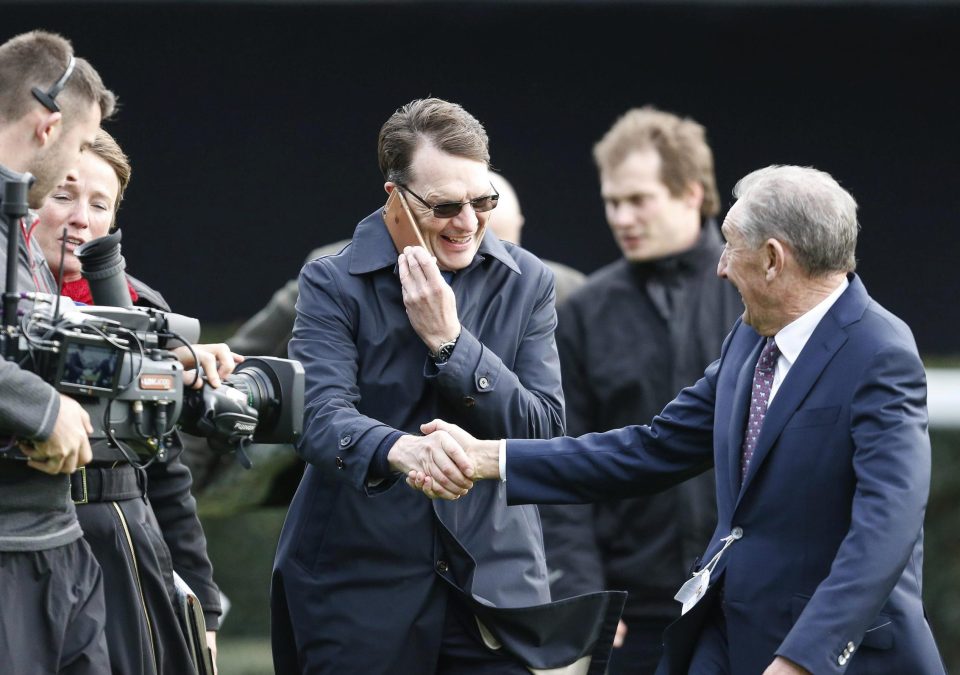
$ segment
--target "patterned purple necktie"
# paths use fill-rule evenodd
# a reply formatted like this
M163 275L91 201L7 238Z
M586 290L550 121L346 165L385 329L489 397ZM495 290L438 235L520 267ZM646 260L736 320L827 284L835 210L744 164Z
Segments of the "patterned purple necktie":
M756 366L752 385L749 417L742 448L741 467L741 484L745 478L754 452L768 406L776 365L780 355L780 351L773 337L768 340L761 353Z

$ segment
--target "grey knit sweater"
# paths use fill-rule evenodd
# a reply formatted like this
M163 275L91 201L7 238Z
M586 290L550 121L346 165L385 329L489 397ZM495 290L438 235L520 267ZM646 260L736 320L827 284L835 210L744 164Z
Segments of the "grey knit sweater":
M30 468L20 461L0 459L0 551L22 551L43 550L70 543L81 536L81 531L69 493L69 481L66 475L51 476ZM36 375L20 368L17 364L0 359L0 444L7 446L11 437L45 440L51 433L59 411L59 394ZM31 241L29 248L21 235L19 242L18 271L18 290L50 292L55 288L54 279L36 242ZM8 233L5 223L0 220L0 286L5 285ZM1 165L0 172L4 178L17 176Z

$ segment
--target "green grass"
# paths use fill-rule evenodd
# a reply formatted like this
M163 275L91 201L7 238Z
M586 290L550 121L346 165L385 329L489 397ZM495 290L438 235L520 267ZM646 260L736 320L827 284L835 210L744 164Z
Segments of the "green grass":
M269 638L226 638L218 641L218 672L223 675L274 675Z

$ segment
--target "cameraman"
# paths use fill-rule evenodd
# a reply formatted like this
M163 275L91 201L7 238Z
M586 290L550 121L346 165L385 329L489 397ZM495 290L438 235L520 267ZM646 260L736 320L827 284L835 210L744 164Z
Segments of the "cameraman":
M105 629L113 674L168 673L172 675L194 672L189 647L179 626L174 607L173 570L178 573L198 596L206 619L208 645L215 651L215 633L221 612L218 588L212 580L212 567L206 553L206 542L191 491L191 473L177 456L166 462L154 462L145 471L126 463L94 461L72 476L73 494L84 535L104 571L104 584L108 621ZM77 246L116 230L116 214L132 172L128 159L113 137L102 129L63 181L49 195L40 211L35 236L53 273L63 281L63 294L79 302L94 303L88 283L81 275L81 265L74 253ZM202 360L209 354L219 359L219 370L211 363L203 370L226 378L237 359L225 345L193 345ZM171 311L161 294L128 275L128 288L133 304Z
M82 537L69 490L68 474L92 458L87 433L92 433L90 419L79 405L12 361L0 360L0 447L18 445L29 461L0 459L0 651L4 673L109 673L109 661L104 633L104 605L101 570ZM60 36L38 31L15 36L0 47L0 184L22 180L21 173L30 172L36 179L28 193L29 206L36 208L93 139L102 119L112 114L116 100L87 61L74 57L71 44ZM20 291L53 291L53 279L23 221L8 223L0 217L0 278L6 279L6 255L11 228L20 228L17 277Z

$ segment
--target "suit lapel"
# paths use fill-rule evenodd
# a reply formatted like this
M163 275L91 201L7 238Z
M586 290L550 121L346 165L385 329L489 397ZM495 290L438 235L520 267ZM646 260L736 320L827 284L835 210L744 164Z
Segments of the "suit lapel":
M737 377L733 400L732 412L729 422L727 443L729 448L728 457L728 477L730 485L730 496L735 497L740 492L741 458L743 441L751 398L752 382L755 368L765 340L754 332L757 342L750 350L741 367Z
M738 503L779 437L784 427L806 397L836 353L847 340L846 326L860 319L870 300L862 283L856 274L848 274L850 285L820 322L785 378L767 412L748 471L737 499ZM745 425L745 416L734 416L741 444ZM750 363L750 375L752 383L752 370L760 353L756 353ZM740 381L738 380L738 397L740 394ZM749 393L745 404L749 406ZM739 451L736 459L739 463Z

